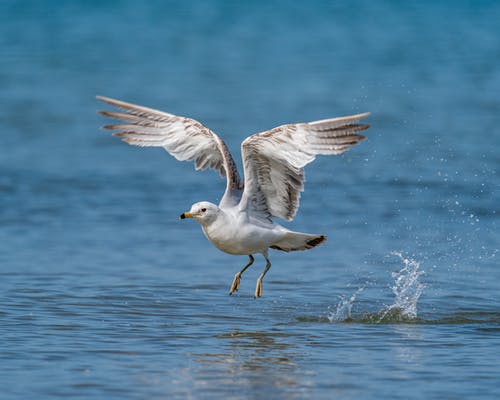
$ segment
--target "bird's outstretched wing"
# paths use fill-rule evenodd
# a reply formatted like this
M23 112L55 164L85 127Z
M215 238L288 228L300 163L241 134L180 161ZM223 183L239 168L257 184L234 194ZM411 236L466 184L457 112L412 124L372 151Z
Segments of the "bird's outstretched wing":
M304 123L282 125L269 131L256 134L247 138L242 144L242 156L244 169L245 185L240 207L263 218L276 217L291 221L299 208L300 191L303 191L304 173L304 167L315 159L315 155L336 155L342 153L365 138L357 132L370 128L369 125L356 123L361 119L367 117L369 113L355 115Z
M234 203L239 201L243 185L238 173L236 165L225 143L213 132L197 121L192 119L105 97L97 96L98 99L123 111L98 111L102 115L123 121L123 123L103 126L103 128L118 131L112 134L119 137L130 145L145 147L149 146L162 147L179 161L194 161L196 170L211 168L219 171L222 176L227 178L226 191L221 203Z

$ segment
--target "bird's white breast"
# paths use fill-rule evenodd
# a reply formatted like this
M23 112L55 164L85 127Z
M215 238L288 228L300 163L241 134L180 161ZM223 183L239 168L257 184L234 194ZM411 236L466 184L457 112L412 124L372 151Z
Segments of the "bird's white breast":
M236 212L221 212L216 219L207 225L202 225L202 229L207 237L217 248L226 253L237 255L245 255L263 252L282 237L283 233L280 226L275 224L263 225L251 223L246 213Z

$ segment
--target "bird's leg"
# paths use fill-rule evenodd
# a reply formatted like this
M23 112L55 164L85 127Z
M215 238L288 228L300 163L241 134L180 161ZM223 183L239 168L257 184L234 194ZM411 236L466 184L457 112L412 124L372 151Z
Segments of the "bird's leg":
M230 291L230 295L234 294L232 293L239 290L240 285L240 280L242 275L244 271L252 265L254 261L254 257L251 255L249 255L249 261L242 270L235 274L235 276L232 283Z
M265 258L267 263L263 272L259 277L257 281L254 298L261 297L263 292L262 285L262 281L264 277L270 268L271 264L267 256L267 254L264 254L264 258Z

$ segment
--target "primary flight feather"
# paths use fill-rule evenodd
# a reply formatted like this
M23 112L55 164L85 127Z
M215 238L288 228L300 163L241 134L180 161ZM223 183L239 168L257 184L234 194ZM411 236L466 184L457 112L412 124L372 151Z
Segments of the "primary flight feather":
M357 123L370 114L366 113L305 123L286 124L246 138L241 145L244 175L244 183L240 178L236 165L226 145L216 134L196 120L97 95L98 99L122 111L99 111L103 115L124 122L102 127L116 132L112 133L131 145L145 147L149 146L162 147L179 161L194 161L196 170L211 168L217 170L227 181L225 192L219 205L204 201L193 204L189 212L181 214L180 219L192 218L198 221L208 239L219 249L229 254L249 256L249 262L235 275L230 290L230 295L239 289L242 274L254 261L253 254L261 253L266 261L266 267L258 279L254 297L262 296L262 281L271 265L268 255L269 248L285 251L306 250L316 246L326 240L326 235L310 234L291 231L274 222L273 217L291 221L299 208L300 191L303 191L304 167L315 159L316 155L338 155L366 138L358 132L368 129L370 125Z

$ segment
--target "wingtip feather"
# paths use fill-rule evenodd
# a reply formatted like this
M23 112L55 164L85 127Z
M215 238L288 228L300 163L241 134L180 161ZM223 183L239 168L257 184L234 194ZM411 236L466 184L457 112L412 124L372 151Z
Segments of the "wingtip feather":
M372 113L368 112L364 112L366 113L363 113L351 115L339 117L323 119L323 120L312 121L308 123L309 125L314 126L318 126L323 124L336 123L341 123L345 121L351 123L357 122L358 121L369 116Z
M97 100L110 104L113 104L114 101L117 101L113 99L105 96L97 95L95 96Z
M364 124L360 125L357 125L357 130L360 131L366 130L370 128L372 126L369 124Z

